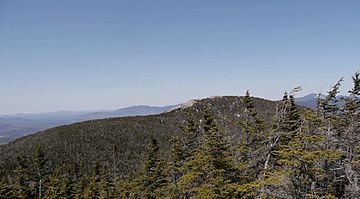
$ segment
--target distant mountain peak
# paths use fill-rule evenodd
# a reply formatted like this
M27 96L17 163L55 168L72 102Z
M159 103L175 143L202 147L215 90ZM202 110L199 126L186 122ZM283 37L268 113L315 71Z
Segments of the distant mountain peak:
M295 99L296 103L298 104L312 109L316 109L317 104L317 100L320 94L320 98L326 98L327 96L323 94L311 93L309 94L302 97L296 98ZM340 95L337 95L337 99L346 98L349 96ZM341 102L340 103L341 105Z
M318 93L312 93L308 94L304 96L296 98L298 101L304 101L316 99L320 96L319 95ZM325 95L320 94L321 97L324 97Z
M199 101L198 99L194 99L190 100L186 102L176 106L169 110L168 112L178 109L182 109L189 108L191 107Z

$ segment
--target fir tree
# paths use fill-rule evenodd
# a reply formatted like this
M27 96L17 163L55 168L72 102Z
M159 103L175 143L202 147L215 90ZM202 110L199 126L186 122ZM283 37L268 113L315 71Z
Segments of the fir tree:
M181 127L183 133L182 137L178 136L174 136L171 141L172 146L171 161L169 165L169 171L171 178L171 183L169 183L168 191L169 196L174 197L172 198L177 198L181 197L181 192L179 186L179 180L183 173L182 169L184 163L186 159L193 155L199 143L199 133L196 126L194 119L191 115L189 115L186 122L185 126Z
M73 195L74 197L74 199L83 199L84 197L84 192L86 188L87 181L83 178L85 177L82 177L76 180L78 181L75 184L75 191Z
M258 117L257 112L255 108L249 91L247 91L242 101L245 106L245 120L239 122L242 128L242 132L240 140L239 148L238 152L239 152L237 168L237 180L231 184L233 191L233 197L242 198L252 198L258 195L258 190L260 185L257 181L258 177L261 173L264 166L264 162L265 158L264 153L266 140L268 136L268 132L266 130L266 125L264 121Z
M323 168L326 164L330 164L334 162L340 157L341 153L333 149L327 147L326 142L326 138L319 130L321 127L321 118L310 111L306 112L303 118L301 118L292 95L287 98L284 97L282 102L286 105L283 107L284 113L280 120L277 121L279 125L280 133L279 141L274 150L275 156L273 156L275 163L272 168L272 174L264 176L263 181L265 187L262 191L262 194L278 197L289 198L303 198L334 197L324 185L327 180L327 170Z
M93 175L89 183L85 189L84 190L83 194L85 199L87 199L100 198L101 186L100 188L101 175L100 177L101 167L99 162L96 162L95 164L94 171Z
M59 167L54 171L49 180L49 185L45 195L47 199L48 197L49 199L64 198L68 198L71 196L66 194L66 187L64 187L64 184L68 183L68 180L63 174L62 168Z
M102 171L101 175L101 179L99 183L100 190L100 194L99 198L102 199L110 199L115 198L114 191L114 185L113 181L110 176L108 170L104 168Z
M22 155L17 157L17 161L15 171L14 170L15 176L15 183L14 187L16 191L15 192L15 197L23 199L36 197L31 193L30 186L30 182L31 184L30 177L30 162L26 156Z
M326 141L325 145L327 149L334 149L338 151L343 154L335 161L325 161L323 168L324 168L326 181L332 183L323 183L322 187L330 193L331 193L337 197L344 195L346 183L344 165L345 158L344 153L344 146L342 142L344 141L344 134L348 118L343 117L344 115L340 105L341 104L337 96L343 79L342 77L328 92L327 96L323 99L319 98L319 105L317 108L317 112L322 122L321 127L319 130L325 137Z
M7 182L4 181L6 180L0 180L0 199L16 198L15 197L15 193L16 195L15 191L16 191L13 185L12 185Z
M359 132L360 128L360 117L359 113L360 109L360 73L356 72L352 77L353 83L353 88L349 91L350 97L344 98L345 104L342 113L343 120L345 124L345 128L343 128L343 136L341 136L339 141L340 147L343 153L343 157L342 166L344 171L345 179L343 179L344 193L345 197L352 198L356 198L360 197L360 181L359 183L360 175L360 161L359 157L360 141L360 136Z
M292 136L287 145L281 145L276 153L278 154L280 158L277 162L280 166L276 168L276 175L280 176L283 183L274 190L294 198L321 197L329 197L329 192L324 191L322 185L325 180L325 171L322 166L326 162L332 162L338 159L341 154L331 149L327 149L325 146L325 137L319 134L315 134L308 130L313 126L312 122L317 122L318 118L311 112L306 112L304 118L304 124L298 127L299 129Z
M164 167L165 163L160 157L160 153L158 143L156 139L152 138L151 140L144 158L143 164L139 173L137 179L135 179L134 186L132 192L129 197L141 198L145 198L152 199L157 198L163 196L163 191L168 184L169 180L164 171Z
M35 154L33 166L34 166L34 179L36 183L36 197L39 198L43 198L44 196L44 191L46 188L46 176L48 173L48 169L47 169L45 153L40 145L37 145Z
M116 186L117 188L115 192L115 195L120 198L135 198L134 195L136 195L132 192L134 192L134 186L136 186L136 183L134 182L132 182L128 179L121 179L123 180L119 180L117 186Z
M196 198L221 198L229 195L227 188L227 186L230 182L232 173L234 168L231 162L231 158L228 149L229 146L224 137L223 133L219 131L213 120L213 119L208 110L204 113L204 123L203 127L204 131L202 135L200 145L196 150L194 154L188 158L184 164L184 174L180 179L180 184L185 197L187 198L191 197Z
M63 165L57 168L56 168L54 172L53 171L50 177L48 187L46 191L46 198L73 198L75 197L76 189L76 183L78 179L78 174L79 176L76 165Z

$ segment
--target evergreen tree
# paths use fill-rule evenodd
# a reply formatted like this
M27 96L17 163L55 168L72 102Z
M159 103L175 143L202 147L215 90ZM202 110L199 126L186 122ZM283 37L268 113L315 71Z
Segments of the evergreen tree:
M68 183L69 178L68 180L63 174L61 168L57 168L53 173L50 178L50 180L48 188L45 195L47 199L48 198L51 199L62 198L62 199L66 198L70 198L70 197L66 192L66 187L64 187L66 183Z
M132 196L136 195L133 193L134 187L137 184L133 182L132 182L127 179L121 179L123 180L119 180L117 186L116 185L117 189L115 192L115 195L119 198L135 198Z
M353 88L349 91L350 97L344 98L345 103L344 107L342 111L343 122L345 123L345 128L343 128L341 137L337 137L340 139L339 142L340 148L343 154L343 159L342 164L343 172L346 177L342 179L343 184L344 188L344 193L345 197L350 198L360 198L360 181L359 183L360 175L360 149L360 132L359 134L360 126L360 117L359 113L360 109L360 73L356 72L352 77L353 83Z
M15 190L15 195L17 198L24 199L36 197L31 193L30 186L30 182L31 184L30 177L30 169L29 164L30 166L30 160L29 162L28 158L23 155L17 157L17 161L15 171L14 170L15 176L15 183L14 187L16 191Z
M313 122L317 122L318 118L313 113L309 111L305 113L303 123L293 135L287 145L281 145L276 153L278 154L280 158L277 162L280 166L276 168L276 175L280 176L283 183L277 187L276 191L292 198L330 197L329 192L325 191L322 185L326 180L325 175L325 171L322 166L326 162L332 162L338 159L341 154L335 150L325 148L325 137L319 134L308 130L314 126Z
M178 184L180 178L183 174L182 168L184 163L186 159L193 155L195 151L198 146L199 140L199 133L196 126L194 119L191 115L189 115L186 122L185 126L181 127L183 133L182 137L178 136L174 136L171 141L172 146L171 161L168 167L171 178L171 183L169 183L168 191L169 196L173 198L177 198L181 197L181 192L179 186L179 182Z
M273 157L274 163L271 170L272 174L264 175L262 182L265 186L262 190L262 194L279 198L316 198L325 197L332 198L336 196L324 185L329 183L326 165L334 163L341 155L337 150L327 146L326 136L321 133L321 118L310 111L306 111L302 119L294 102L294 98L291 94L289 97L284 97L283 102L283 114L277 122L277 129L280 130L279 136L279 140L274 150L275 155ZM333 106L332 110L335 110Z
M75 196L76 190L76 183L78 179L78 175L76 167L78 167L75 165L64 165L59 167L51 174L48 187L46 191L46 198L74 198Z
M184 174L180 179L180 184L185 197L187 198L191 197L196 198L221 198L229 195L227 187L231 181L231 178L234 167L231 163L232 162L230 154L228 150L229 146L224 137L223 133L219 131L213 120L213 119L208 110L204 113L204 123L203 127L204 131L201 138L201 142L194 154L188 158L184 164Z
M266 125L264 121L258 117L257 112L254 107L252 99L248 90L242 101L245 105L245 113L246 117L245 121L241 121L240 124L242 127L242 136L240 140L240 146L239 150L240 156L240 162L244 164L244 166L240 165L240 169L243 174L248 170L248 176L245 175L243 176L249 179L244 181L256 179L256 177L259 173L259 170L261 166L263 157L260 157L264 154L258 154L263 152L264 142L268 136L268 132L266 132Z
M83 199L84 197L84 190L85 192L87 182L84 177L80 177L75 184L75 191L73 195L74 195L74 199Z
M6 180L0 180L0 199L16 198L15 197L15 193L16 195L15 191L16 191L13 185L12 185L8 183L4 181Z
M115 198L114 185L113 181L110 176L108 170L104 168L102 171L100 183L100 194L99 198L102 199L110 199Z
M327 121L329 126L338 124L338 114L339 108L338 104L339 100L337 97L342 81L343 83L343 78L341 78L330 90L325 98L318 98L318 104L317 111L321 116L324 119L328 119L328 121ZM330 126L328 130L329 132L330 130Z
M46 188L46 176L48 173L48 169L47 169L45 153L40 145L37 145L36 148L34 160L33 164L34 170L34 178L36 185L36 197L39 198L43 198L44 196L44 191Z
M86 199L96 199L100 198L100 191L101 193L100 183L101 179L100 172L101 167L99 162L96 162L93 175L85 189L84 188L83 197Z
M163 197L164 192L163 191L168 184L169 180L167 176L164 171L164 167L165 163L160 157L160 153L158 143L156 139L152 138L144 158L143 164L139 173L137 179L135 179L134 186L132 192L129 197L140 198L145 198L152 199L160 197Z
M184 148L185 146L184 153L184 157L182 158L183 160L190 156L194 154L195 150L197 149L199 145L200 133L197 128L196 125L195 121L192 115L190 115L187 119L187 125L183 129L184 135L185 133L184 142Z
M181 194L179 187L178 182L183 173L181 169L186 156L185 153L184 140L178 136L173 136L171 140L170 139L171 147L171 160L167 165L167 172L170 178L170 183L168 183L168 187L166 189L168 195L172 198L179 198Z
M341 78L330 90L325 98L320 98L318 103L317 112L322 122L321 127L319 130L326 138L326 142L325 144L327 149L333 149L338 151L343 154L335 161L326 161L324 165L324 169L327 183L322 184L323 188L337 197L344 195L346 184L344 164L345 159L344 150L344 134L347 124L346 125L348 118L344 117L343 111L341 107L341 102L337 95L338 95L339 91L343 78Z
M259 118L257 112L255 108L249 91L247 91L242 101L245 106L245 120L239 122L242 128L242 132L240 140L239 148L238 152L239 152L237 167L237 179L231 186L233 190L233 197L242 198L252 198L258 195L258 189L260 188L260 184L257 180L261 172L264 168L265 158L264 153L266 150L266 140L268 139L269 133L266 129L266 122Z

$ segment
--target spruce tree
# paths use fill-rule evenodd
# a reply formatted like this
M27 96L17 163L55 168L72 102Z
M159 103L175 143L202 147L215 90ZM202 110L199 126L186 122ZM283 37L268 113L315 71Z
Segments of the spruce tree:
M196 126L193 116L189 114L185 125L181 127L182 131L182 135L178 136L174 136L171 140L171 159L170 163L168 167L169 171L169 174L171 178L171 183L169 183L168 191L169 196L173 198L177 198L181 197L181 193L179 185L179 180L183 174L183 165L187 158L193 155L199 143L200 134Z
M222 132L219 131L211 115L207 109L204 115L203 134L202 132L201 142L194 154L188 158L184 164L184 174L180 179L180 184L185 198L193 197L191 198L221 198L229 196L228 187L231 181L231 177L234 169L229 151L228 152L229 146Z
M49 183L45 194L47 199L48 198L73 198L75 197L76 189L76 184L79 177L77 176L79 176L76 165L69 165L65 164L61 166L56 168L52 173L49 179Z
M284 97L283 102L283 114L277 122L277 129L279 132L279 140L273 152L274 154L273 159L274 163L270 175L265 175L262 182L264 186L262 190L263 195L281 198L316 198L324 197L331 198L335 197L324 184L329 184L327 170L324 168L326 164L332 164L342 155L335 149L329 148L327 144L326 137L321 132L321 118L312 112L307 110L302 118L291 94L289 97ZM329 113L328 117L333 117Z
M128 179L122 179L117 182L115 193L116 197L121 198L135 198L134 189L135 189L134 186L136 186L136 183L131 181Z
M99 183L100 191L99 199L110 199L115 198L114 184L112 179L111 178L107 169L105 168L103 168L101 174L101 179Z
M132 194L131 192L130 197L137 198L145 198L152 199L160 197L161 198L165 192L163 191L169 182L168 176L164 172L165 161L161 158L160 149L158 143L156 139L152 138L149 145L142 164L141 169L138 173L138 176L133 183L134 185L132 189Z
M10 184L4 180L0 180L0 199L16 198L15 197L16 191L14 186Z
M78 178L76 183L75 184L75 188L73 196L74 196L74 199L83 199L84 197L84 190L85 192L87 182L84 177L79 177L81 178Z
M84 190L83 194L85 199L87 199L100 198L101 186L100 188L101 174L101 167L99 162L96 162L95 165L93 175L88 184Z
M248 90L242 100L245 106L244 115L245 113L245 120L239 122L242 128L242 132L239 145L237 163L237 178L235 182L231 186L233 190L233 197L242 198L252 198L258 195L258 190L260 186L257 180L259 175L261 175L262 170L264 166L264 161L266 156L264 156L264 151L266 150L265 145L269 133L266 129L266 122L259 118L249 91Z
M328 92L327 96L324 98L320 98L318 103L317 112L322 122L320 131L326 138L326 142L325 144L327 149L333 149L339 151L342 155L335 161L326 161L323 167L325 171L326 181L332 183L323 183L323 188L337 197L341 197L345 192L346 182L344 165L346 157L344 154L346 146L344 146L344 138L347 126L346 122L349 118L344 117L343 109L341 107L341 99L336 95L338 95L343 78L341 78Z
M57 198L61 199L70 198L70 195L67 195L66 191L63 189L66 189L66 184L67 184L69 179L65 176L64 177L62 167L60 167L56 169L55 170L52 174L49 180L50 181L46 192L45 195L46 198L53 199L57 199Z
M31 181L30 176L31 176L30 167L30 162L26 156L22 155L18 156L17 155L16 167L14 172L15 174L15 186L14 184L15 192L15 196L18 198L23 199L36 197L32 193L30 189L30 185Z
M280 158L277 160L278 166L276 170L277 175L281 177L280 181L285 182L275 188L276 191L293 198L303 198L330 197L329 192L323 190L322 184L327 183L325 177L325 171L322 166L326 162L332 162L338 159L341 154L335 150L326 148L325 141L325 137L319 133L315 133L309 129L316 129L313 124L318 122L318 118L311 111L306 112L302 121L303 123L293 134L288 144L280 146L276 152Z
M343 173L347 177L343 179L344 193L345 197L350 198L356 198L360 197L360 132L359 134L360 126L360 117L359 113L360 109L360 73L356 72L352 77L353 83L353 88L349 91L350 97L342 98L345 102L342 112L343 121L345 124L345 128L343 128L343 136L339 137L340 148L343 153L343 162L342 160Z
M36 197L39 198L43 198L46 188L46 176L48 173L47 162L46 157L41 145L37 145L36 148L34 160L33 164L34 170L34 178L36 185Z

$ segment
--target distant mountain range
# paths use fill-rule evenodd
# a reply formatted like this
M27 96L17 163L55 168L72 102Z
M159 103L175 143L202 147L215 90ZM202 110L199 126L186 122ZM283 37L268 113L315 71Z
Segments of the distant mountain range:
M306 95L302 97L296 98L295 100L298 105L299 105L313 109L316 109L317 104L318 94L314 93L313 93ZM336 97L339 99L344 97L348 97L346 96L340 95ZM324 95L319 96L322 98L327 97ZM341 105L341 102L340 103Z
M82 119L86 120L99 119L115 117L134 116L142 116L158 114L168 111L177 106L178 105L173 105L161 107L142 105L138 106L133 106L120 109L113 111L108 111L92 112L82 115Z
M23 136L41 131L58 126L70 124L89 120L109 118L117 117L132 116L139 116L159 114L168 111L177 106L178 105L160 107L154 106L141 105L139 106L133 106L111 111L100 111L94 112L90 111L74 112L66 111L47 113L23 114L6 115L0 116L0 144L4 144Z

